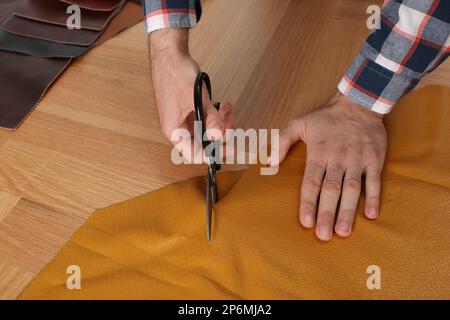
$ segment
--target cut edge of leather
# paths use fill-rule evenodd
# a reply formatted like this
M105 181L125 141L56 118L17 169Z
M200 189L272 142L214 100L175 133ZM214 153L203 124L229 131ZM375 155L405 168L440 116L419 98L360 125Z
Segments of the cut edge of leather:
M10 131L14 131L20 127L28 118L33 112L42 100L47 92L51 87L54 83L67 68L69 66L73 59L71 58L70 57L64 66L54 77L48 84L46 88L42 91L41 95L30 110L27 113L14 127L9 127L1 126L0 124L0 129L4 129Z

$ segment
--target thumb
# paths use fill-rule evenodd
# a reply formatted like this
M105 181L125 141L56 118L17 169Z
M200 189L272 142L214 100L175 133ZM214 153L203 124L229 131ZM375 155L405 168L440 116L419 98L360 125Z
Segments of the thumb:
M220 113L214 106L209 99L204 102L205 125L207 132L207 136L209 140L214 141L220 140L223 138L225 130L225 126Z
M236 119L233 113L233 107L231 103L227 101L223 101L219 110L220 117L221 117L225 129L234 129L236 125Z
M275 148L271 149L270 164L272 166L277 166L282 163L285 159L291 147L295 144L300 140L302 140L302 134L304 127L304 122L302 118L297 118L290 121L286 127L280 130L279 141L279 149ZM278 152L278 154L275 153Z

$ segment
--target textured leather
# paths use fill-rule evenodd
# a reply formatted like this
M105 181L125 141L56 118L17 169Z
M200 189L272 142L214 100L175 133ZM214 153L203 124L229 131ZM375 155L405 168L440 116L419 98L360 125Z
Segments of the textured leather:
M70 59L46 59L8 52L4 51L0 51L0 127L7 128L14 128L20 125L33 109L43 96L53 82L64 70L70 64Z
M47 40L66 44L70 44L88 46L92 45L95 40L100 36L100 32L91 30L70 30L67 28L62 26L31 20L14 15L12 15L2 24L2 29L11 33L22 35L39 39Z
M0 50L20 53L36 57L49 58L57 57L60 58L73 58L81 55L88 51L91 47L62 44L44 40L27 37L10 33L0 29Z
M19 4L19 0L4 0L0 1L0 23L2 23L11 13L14 9Z
M21 17L48 23L66 26L68 15L66 11L69 4L56 0L23 0L20 4L14 11L14 14ZM104 29L109 21L113 16L111 11L97 11L81 9L81 28L99 31Z
M57 56L66 57L77 56L92 47L60 44L38 39L26 38L20 35L12 34L5 31L0 31L0 128L16 129L34 109L47 90L55 80L65 69L70 63L70 58L39 58L46 56L53 57ZM115 22L109 24L104 33L103 42L130 25L130 21L136 22L142 19L142 12L137 13L134 9L132 15L126 14L127 19L122 18ZM0 23L9 17L20 0L2 0L0 4ZM17 52L28 54L33 56L28 56ZM132 6L137 5L132 2Z
M0 51L0 128L13 129L20 125L33 109L53 82L64 70L70 64L70 59L44 59L11 52ZM12 14L12 12L19 2L19 0L4 0L0 2L0 23ZM9 46L14 45L4 36L0 41Z
M58 43L51 41L34 38L11 33L0 29L0 50L21 53L37 57L52 58L52 57L65 58L74 58L79 56L88 51L91 47L85 46L71 45ZM106 29L102 31L102 35L95 44L98 45L110 38L120 31L138 22L142 19L141 14L141 6L133 2L127 4L124 2L125 5L117 17L116 15L120 8L113 12L108 12L107 15L113 18L111 23L107 25ZM27 12L29 9L32 16L34 12L42 12L53 2L60 2L53 0L44 0L38 3L33 0L26 0L21 2L13 11L12 9L16 6L12 4L20 1L11 1L9 7L3 11L5 16L9 16L5 10L16 12ZM63 8L67 5L62 4Z
M69 4L73 4L77 5L81 8L89 9L99 11L109 11L113 10L118 7L121 1L122 0L61 0L61 1Z
M257 165L242 173L220 174L218 178L220 201L215 207L213 242L209 244L205 237L205 207L204 178L200 177L172 185L116 205L96 211L21 294L20 299L275 299L393 299L450 298L450 231L450 88L428 87L406 97L387 118L387 126L390 137L388 155L382 178L382 201L380 218L371 222L363 216L363 200L359 205L353 234L347 239L338 238L326 243L319 241L312 231L300 226L298 220L300 189L305 163L305 146L300 143L294 146L276 176L261 176ZM77 265L81 271L81 290L69 290L66 285L68 278L67 267ZM371 270L377 266L380 270L381 290L370 290L367 286Z
M143 18L142 8L141 5L132 1L127 1L120 12L111 22L108 27L97 40L95 44L99 45L111 38L122 31L140 22Z

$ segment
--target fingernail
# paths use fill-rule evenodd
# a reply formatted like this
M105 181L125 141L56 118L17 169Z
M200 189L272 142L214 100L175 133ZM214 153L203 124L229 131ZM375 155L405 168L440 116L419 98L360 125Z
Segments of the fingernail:
M308 228L312 228L314 226L314 222L312 217L309 215L303 215L301 218L301 219L303 226L307 227Z
M368 209L367 216L372 219L373 219L377 218L378 214L378 212L377 208L373 207Z
M349 224L345 223L342 223L338 225L337 229L342 232L347 233L351 232L350 231L350 227L351 228Z
M318 233L321 238L323 238L327 239L331 237L330 229L327 226L323 225L324 226L319 226Z

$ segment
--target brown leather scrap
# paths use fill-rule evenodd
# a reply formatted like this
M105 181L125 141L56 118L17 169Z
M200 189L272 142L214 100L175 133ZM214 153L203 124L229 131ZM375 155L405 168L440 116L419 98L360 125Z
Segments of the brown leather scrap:
M67 10L70 4L55 0L23 0L18 7L14 10L14 14L21 17L42 22L64 26L66 26L68 17ZM111 18L113 18L112 11L95 11L81 8L81 29L85 29L97 31L103 30L107 25Z
M99 11L109 11L113 10L118 7L121 1L122 0L60 0L63 2L71 4L77 5L81 8L82 8Z
M24 34L7 34L3 31L7 41L7 45L28 54L33 54L28 55L0 50L0 128L17 129L34 109L49 88L58 77L70 64L72 58L42 58L31 55L48 54L74 52L69 45L64 45L54 42L50 45L47 39L48 46L44 48L46 40L32 39L26 40ZM125 6L115 7L118 15L114 17L105 29L98 33L103 35L92 40L91 46L100 44L121 31L140 21L143 17L141 7L133 2L126 2ZM12 13L20 1L16 0L2 0L0 4L0 24L6 19L11 19ZM30 26L38 24L46 24L43 22L28 20ZM24 28L24 33L28 35L33 32L32 28ZM62 26L47 24L54 27L64 29ZM95 31L87 30L81 30L95 33ZM16 16L17 19L27 20ZM14 43L8 41L12 39Z
M20 17L12 14L2 25L2 29L11 33L39 39L47 40L60 43L86 46L90 46L100 35L100 31L86 30L71 30L66 27L32 20Z

